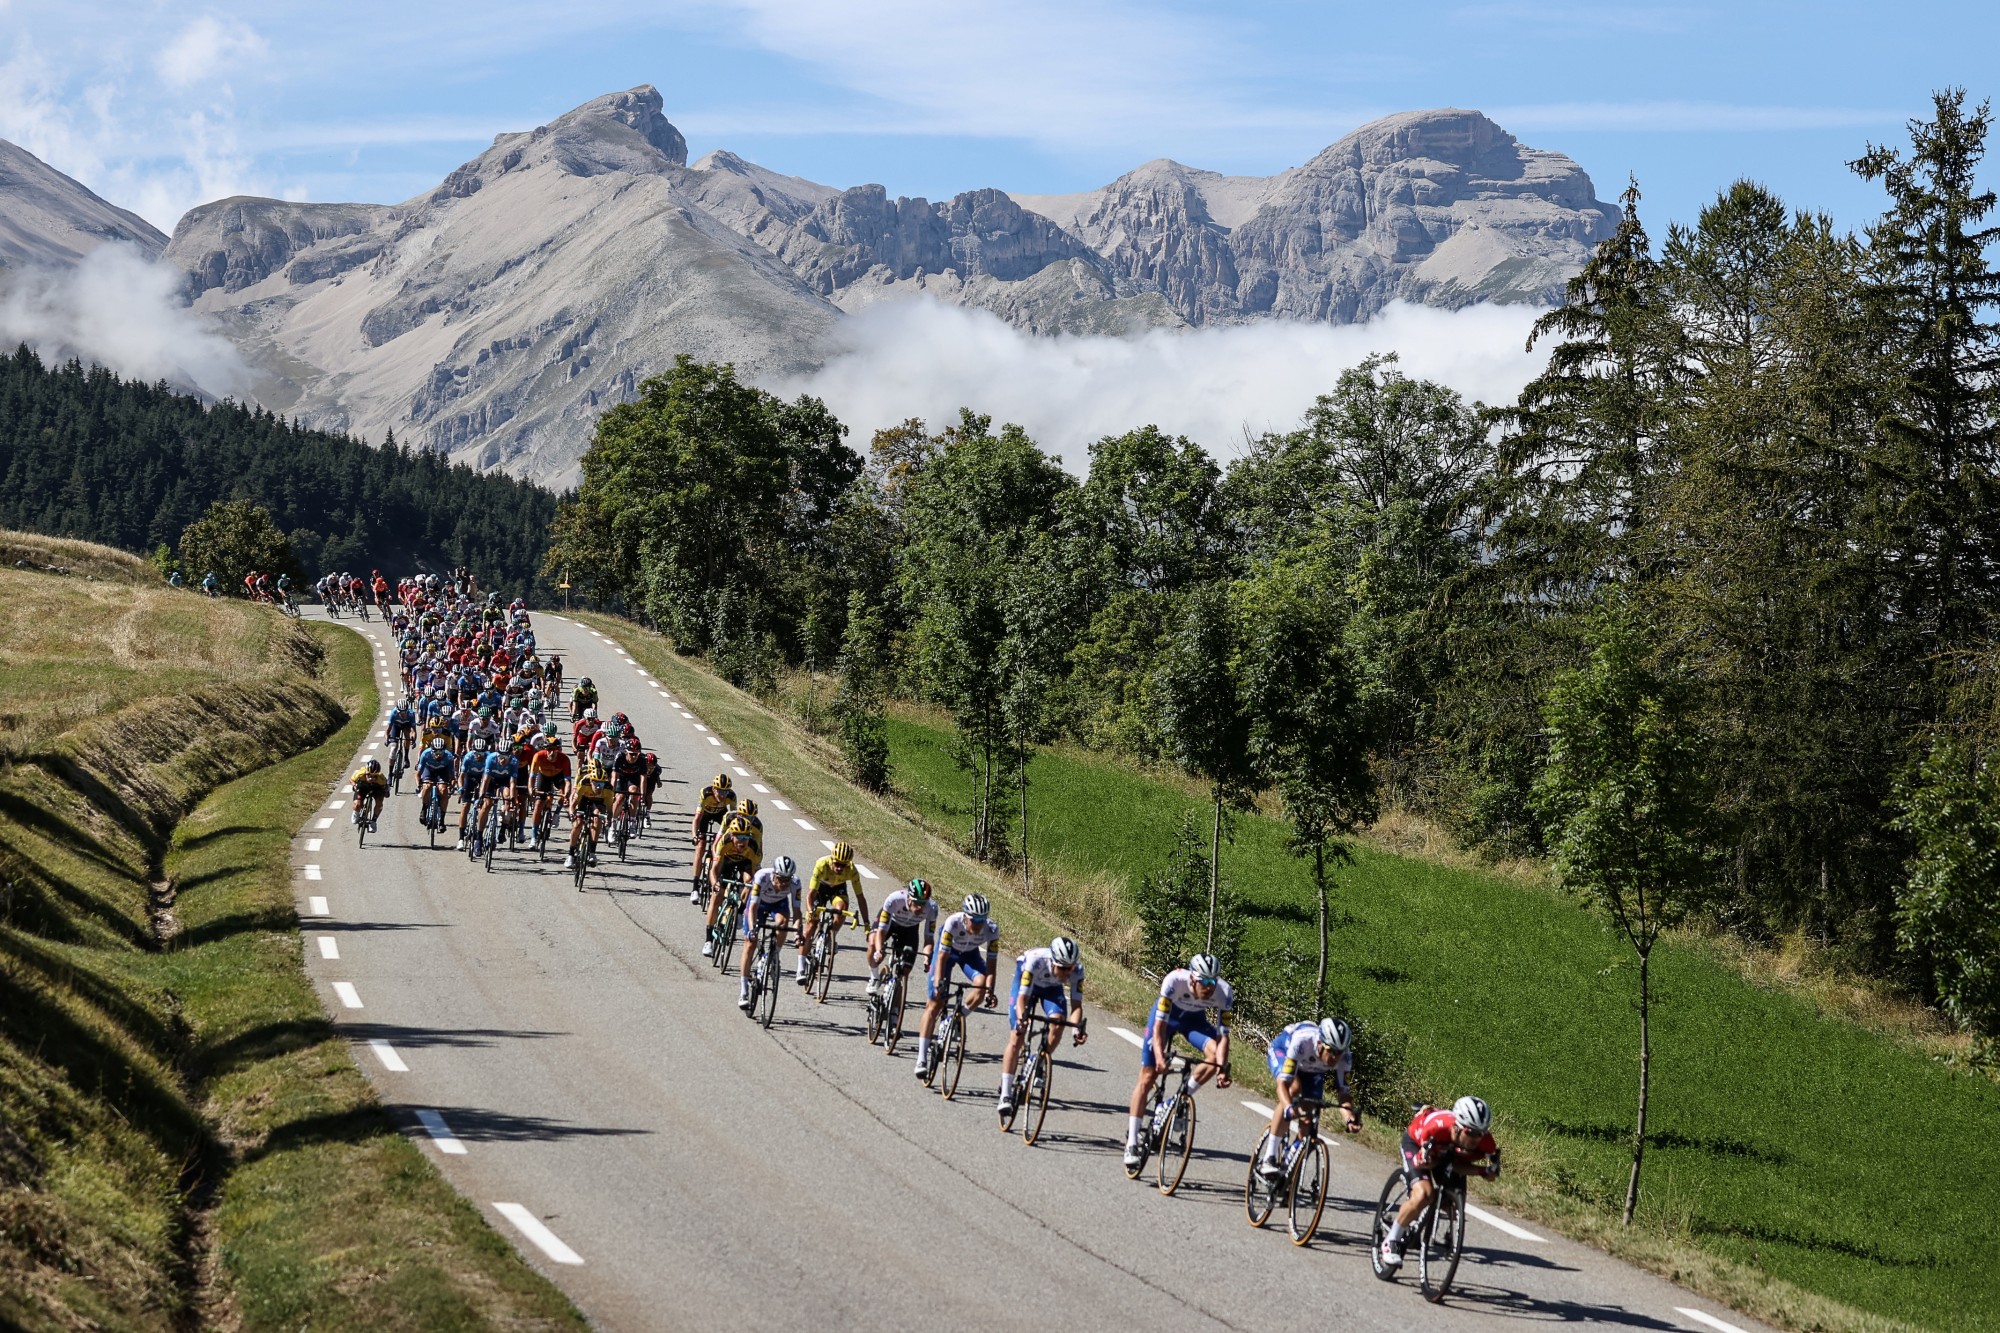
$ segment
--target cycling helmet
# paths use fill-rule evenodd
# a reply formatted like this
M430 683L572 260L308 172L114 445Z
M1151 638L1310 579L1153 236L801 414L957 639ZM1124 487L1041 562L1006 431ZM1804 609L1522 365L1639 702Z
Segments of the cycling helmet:
M728 776L723 773L717 773L711 785L718 788L729 788L731 784Z
M745 816L755 817L758 813L758 807L755 799L745 798L739 801L738 808Z
M907 882L905 890L908 896L917 903L926 903L930 901L931 895L931 886L921 878L914 878Z
M837 842L831 850L831 858L836 862L844 864L851 864L854 858L854 849L847 842Z
M585 708L584 717L589 720L596 720L598 716L597 709L594 706Z
M493 714L493 709L489 706L482 706L479 710L479 717L483 720L490 720Z
M780 855L771 867L776 878L789 879L795 877L797 870L797 864L790 855Z
M579 682L579 686L583 688L591 688L593 687L591 678L585 675ZM553 658L551 660L559 660Z
M1336 1054L1345 1053L1351 1044L1351 1029L1345 1021L1334 1017L1325 1017L1318 1024L1319 1039L1323 1050Z
M430 744L430 748L435 751L444 751L446 744L445 738L441 735L432 738Z
M628 736L624 742L623 748L626 753L631 754L637 754L641 749L636 737Z
M1051 960L1056 966L1067 967L1075 966L1080 960L1080 949L1078 943L1069 937L1059 936L1051 941L1050 947Z
M379 761L372 757L367 760L366 767L372 773L380 773L381 767Z
M1219 963L1213 954L1197 953L1189 960L1188 971L1195 982L1205 984L1215 984L1219 979Z
M553 751L560 751L562 748L562 742L559 735L551 734L546 737L546 748Z
M486 747L486 738L482 736L476 736L471 738L470 744L472 749L476 751L483 751Z
M982 895L976 893L967 896L964 900L962 905L964 913L968 916L977 920L983 921L991 915L991 906L989 901Z
M627 721L627 715L621 711L616 711L612 716L611 721L616 725L622 727Z
M1473 1096L1460 1097L1454 1105L1452 1113L1458 1127L1473 1133L1484 1133L1490 1128L1492 1116L1490 1107L1483 1099Z

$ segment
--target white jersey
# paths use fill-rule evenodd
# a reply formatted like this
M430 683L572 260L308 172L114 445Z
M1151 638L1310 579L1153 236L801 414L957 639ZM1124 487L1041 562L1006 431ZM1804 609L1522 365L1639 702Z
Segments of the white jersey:
M1018 961L1021 990L1068 989L1071 1008L1081 1005L1081 992L1084 979L1084 967L1080 961L1072 970L1067 982L1058 975L1051 950L1045 947L1028 950L1019 956Z
M997 922L990 918L976 926L970 916L960 911L945 919L940 931L940 947L959 952L972 952L982 949L991 951L997 948L999 929Z
M751 897L754 902L768 906L788 902L790 915L795 918L799 915L799 879L795 876L786 881L780 881L773 869L767 867L758 871L753 880Z
M1226 1033L1233 1013L1233 990L1226 981L1217 980L1208 997L1202 998L1195 993L1193 976L1187 968L1172 971L1163 979L1155 1012L1157 1017L1171 1017L1182 1020L1198 1017L1209 1018L1221 1033Z
M934 932L937 919L938 909L934 900L928 900L920 904L914 902L906 889L899 889L889 895L880 908L877 920L878 927L889 926L907 929L922 925Z
M1352 1050L1330 1057L1321 1040L1316 1022L1308 1020L1292 1024L1281 1031L1271 1048L1278 1077L1315 1076L1333 1073L1336 1088L1343 1093L1347 1091L1353 1065Z

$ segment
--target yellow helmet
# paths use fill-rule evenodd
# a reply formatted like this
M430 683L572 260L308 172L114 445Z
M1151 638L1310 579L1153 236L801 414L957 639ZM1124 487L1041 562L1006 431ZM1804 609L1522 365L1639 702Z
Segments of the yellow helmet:
M851 845L843 841L835 844L831 850L831 859L841 864L851 864L854 858L854 850Z
M722 790L730 789L731 783L728 775L719 772L714 779L712 785L716 788Z
M742 798L738 804L738 810L746 816L755 817L758 812L757 805L754 799L748 798Z

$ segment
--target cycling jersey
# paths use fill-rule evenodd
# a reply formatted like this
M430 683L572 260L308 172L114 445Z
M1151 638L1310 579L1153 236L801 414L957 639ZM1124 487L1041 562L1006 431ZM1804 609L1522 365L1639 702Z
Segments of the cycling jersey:
M877 928L898 928L905 931L912 931L921 926L925 927L926 944L934 937L938 912L936 902L928 899L920 904L913 900L907 889L898 889L884 900L877 917Z
M571 772L571 763L567 754L557 750L542 749L535 752L529 760L530 771L536 775L547 779L558 780L567 779Z
M578 799L584 801L602 801L607 793L609 781L600 764L594 759L586 759L577 769L575 788Z
M351 776L350 783L356 790L366 794L386 790L388 785L386 777L382 773L372 772L365 767L358 770Z
M1017 1027L1021 1010L1020 997L1025 993L1031 1006L1039 1005L1043 1013L1059 1019L1081 1006L1084 969L1080 961L1073 969L1067 983L1057 973L1050 948L1042 947L1026 951L1017 958L1008 1014L1010 1028Z
M426 747L418 759L416 765L419 782L449 782L457 766L456 759L447 751L438 751Z
M414 713L406 706L399 706L389 714L387 725L387 734L390 739L397 739L414 731L416 721Z
M757 872L752 881L751 901L763 906L773 906L779 904L789 904L790 915L796 918L799 914L799 882L796 876L786 881L780 881L772 869L766 868Z
M1500 1156L1498 1145L1490 1132L1484 1133L1470 1150L1461 1149L1452 1141L1457 1119L1450 1110L1425 1107L1417 1113L1407 1127L1402 1138L1402 1148L1406 1173L1428 1170L1442 1163L1462 1169L1484 1156L1490 1156L1497 1168Z
M830 855L821 858L815 863L810 879L810 900L817 906L822 905L844 888L859 893L860 881L858 873L854 865L850 863L836 872L834 858Z
M999 930L998 923L990 918L976 926L970 916L961 911L946 918L939 932L939 950L960 953L976 953L983 950L990 956L997 953Z
M1330 1058L1322 1044L1316 1022L1307 1020L1288 1025L1272 1042L1267 1055L1267 1062L1274 1079L1297 1079L1316 1084L1329 1072L1333 1073L1336 1089L1343 1094L1347 1094L1353 1063L1351 1050Z
M1177 1025L1198 1022L1205 1026L1212 1024L1225 1036L1233 1013L1233 990L1227 982L1218 980L1206 999L1195 995L1193 978L1188 969L1182 968L1169 973L1163 980L1155 1010L1155 1021L1163 1017Z
M761 862L763 829L759 818L737 814L731 815L725 823L720 838L723 849L719 854L727 856L734 855Z
M463 794L470 795L476 793L484 779L485 773L486 753L477 751L467 751L460 761L458 772L460 789Z
M715 815L723 814L735 804L736 794L730 786L718 787L711 784L703 788L699 798L699 808L704 814Z

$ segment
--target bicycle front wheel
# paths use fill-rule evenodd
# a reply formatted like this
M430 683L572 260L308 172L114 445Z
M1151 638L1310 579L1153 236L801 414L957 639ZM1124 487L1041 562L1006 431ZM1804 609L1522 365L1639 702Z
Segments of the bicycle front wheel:
M1040 1139L1051 1093L1053 1062L1045 1043L1036 1053L1029 1074L1026 1110L1028 1118L1023 1127L1023 1142L1032 1146Z
M781 949L778 936L772 932L765 947L763 958L762 992L759 998L759 1022L767 1031L774 1021L776 999L782 974L781 963Z
M943 1081L941 1091L945 1100L953 1100L958 1086L966 1053L966 1027L968 1015L960 1013L954 1016L954 1021L945 1041L939 1068L939 1075Z
M1395 1281L1397 1270L1382 1263L1381 1248L1394 1219L1409 1196L1409 1186L1402 1170L1393 1170L1385 1183L1372 1220L1370 1240L1370 1263L1375 1276L1384 1281Z
M1195 1108L1192 1094L1177 1097L1161 1137L1156 1179L1161 1193L1171 1195L1178 1189L1191 1156L1195 1127Z
M1329 1156L1326 1144L1316 1137L1303 1145L1292 1165L1289 1177L1289 1234L1294 1245L1308 1245L1315 1235L1323 1213L1328 1176Z
M1272 1183L1261 1169L1271 1136L1267 1129L1260 1137L1251 1155L1245 1186L1245 1212L1251 1226L1261 1228L1268 1219L1275 1206L1278 1187Z
M1426 1300L1432 1303L1440 1303L1449 1290L1462 1252L1465 1220L1464 1197L1459 1189L1438 1191L1419 1227L1420 1246L1419 1265L1420 1288Z
M865 1034L869 1043L873 1045L879 1042L883 1033L886 1001L880 994L866 997L866 1027Z
M815 942L815 963L814 988L818 1003L825 1004L829 996L834 964L838 947L830 931L823 927Z
M899 974L893 981L888 1001L888 1012L885 1019L884 1042L885 1052L893 1057L896 1045L902 1035L906 993L906 978Z

